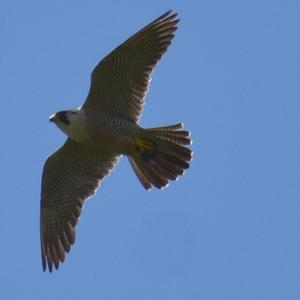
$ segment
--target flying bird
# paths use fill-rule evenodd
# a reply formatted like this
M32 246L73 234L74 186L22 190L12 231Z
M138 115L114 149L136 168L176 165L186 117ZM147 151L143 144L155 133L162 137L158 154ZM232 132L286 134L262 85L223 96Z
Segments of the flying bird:
M126 155L136 175L143 186L147 191L153 186L160 189L168 185L168 180L176 180L189 166L189 162L192 158L192 152L186 145L191 144L190 132L182 130L183 124L179 123L174 125L146 129L139 126L139 121L145 100L145 96L149 86L151 72L161 57L165 53L173 38L179 21L176 13L168 11L132 36L110 53L96 66L91 75L91 83L89 93L82 107L70 110L57 112L48 119L67 135L67 139L63 146L47 158L43 170L41 189L41 201L40 224L42 265L44 271L58 268L75 241L75 227L86 199L94 195L101 181L115 166L120 155Z

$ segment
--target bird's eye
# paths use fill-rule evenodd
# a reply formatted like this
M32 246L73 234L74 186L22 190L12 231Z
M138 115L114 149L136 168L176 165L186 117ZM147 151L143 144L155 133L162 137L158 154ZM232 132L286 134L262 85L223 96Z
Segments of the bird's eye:
M59 112L59 120L66 125L69 125L70 123L70 121L67 115L68 112L66 111L61 111L63 112Z

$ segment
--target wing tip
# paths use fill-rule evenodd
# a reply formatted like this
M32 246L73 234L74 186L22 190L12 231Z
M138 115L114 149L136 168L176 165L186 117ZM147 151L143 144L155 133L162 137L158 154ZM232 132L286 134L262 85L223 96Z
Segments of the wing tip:
M178 17L178 13L172 12L174 11L170 9L163 14L157 18L151 23L148 25L151 25L157 23L163 23L167 22L167 23L171 21L175 23L173 24L176 25L180 20L180 19L176 17Z

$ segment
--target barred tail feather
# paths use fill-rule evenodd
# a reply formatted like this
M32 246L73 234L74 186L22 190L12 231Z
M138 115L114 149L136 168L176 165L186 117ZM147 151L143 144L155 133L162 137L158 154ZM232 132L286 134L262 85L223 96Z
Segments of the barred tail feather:
M192 151L184 145L191 145L191 140L189 137L189 132L181 130L183 125L181 123L169 126L145 129L143 136L139 137L135 140L136 144L136 151L129 156L129 160L132 167L143 186L148 190L153 186L160 189L167 186L169 180L175 180L184 173L184 170L189 168L189 162L192 158Z

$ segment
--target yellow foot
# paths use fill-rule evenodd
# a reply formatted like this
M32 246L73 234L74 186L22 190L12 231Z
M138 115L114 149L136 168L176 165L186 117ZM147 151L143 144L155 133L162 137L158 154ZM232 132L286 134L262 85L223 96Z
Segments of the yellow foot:
M133 139L138 151L140 152L144 152L146 150L152 149L153 147L153 143L149 142L151 141L144 140L140 138L134 137Z

